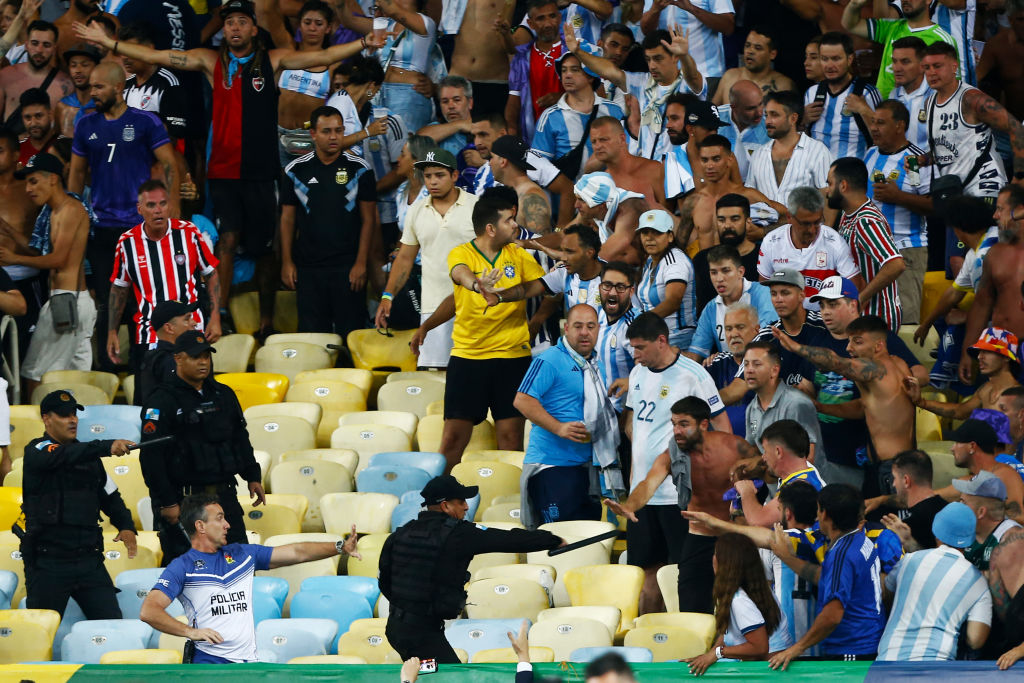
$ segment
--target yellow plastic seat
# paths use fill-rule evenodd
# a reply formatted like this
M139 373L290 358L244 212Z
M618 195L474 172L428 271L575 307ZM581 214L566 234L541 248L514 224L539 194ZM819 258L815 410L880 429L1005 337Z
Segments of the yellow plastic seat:
M443 415L444 407L444 403L442 399L438 401L434 401L428 404L426 411L426 416L435 415Z
M110 651L102 654L99 661L100 665L113 664L146 664L150 665L161 664L182 664L182 652L168 649L142 649L140 650L120 650Z
M938 441L942 440L942 429L939 417L935 414L920 408L916 408L915 413L916 433L918 440L929 441Z
M491 449L487 450L469 451L465 452L462 458L462 462L471 461L495 461L502 462L513 465L522 469L525 457L525 451L518 451Z
M244 385L244 384L232 388L238 402L243 411L254 406L261 405L275 405L279 403L277 394L274 390L267 387L256 385Z
M417 430L417 442L421 451L434 452L439 452L443 431L444 420L442 415L427 415L421 418ZM469 443L466 448L468 452L493 449L496 444L496 436L494 424L486 420L474 426Z
M657 628L666 626L686 630L703 639L705 651L711 647L715 638L716 624L715 617L710 614L690 612L674 612L672 613L650 613L638 616L634 624L634 628L649 627Z
M244 410L245 419L249 422L266 417L298 417L310 423L314 430L319 426L322 415L322 409L319 404L308 402L282 402L276 403L251 406Z
M475 555L468 567L471 576L475 576L482 570L487 568L519 564L523 563L525 558L524 554L514 553L493 552ZM524 528L520 522L489 522L486 527L507 530Z
M331 493L323 496L320 500L320 507L327 532L344 535L350 533L353 523L360 534L381 533L389 533L392 512L399 502L398 497L390 494L351 492L347 493Z
M336 555L324 559L256 572L258 576L271 576L285 579L289 585L289 593L284 606L282 616L288 617L291 598L299 591L303 580L315 576L333 576L337 574L340 557ZM276 547L293 543L310 542L335 542L342 539L340 535L325 533L294 533L265 537L264 544L271 547Z
M274 403L283 401L288 389L290 382L288 377L282 374L269 372L241 372L237 373L220 373L215 379L233 388L244 386L260 386L271 390L275 397Z
M54 610L34 609L0 609L0 632L4 632L4 637L0 637L0 664L10 664L27 661L49 661L52 657L52 644L60 622L60 614Z
M493 504L484 511L481 516L481 521L486 524L490 522L501 521L519 521L521 513L521 507L519 502L513 503L503 503Z
M303 343L323 348L330 355L332 367L337 359L338 349L326 348L330 345L341 346L344 342L340 335L333 333L305 333L293 332L291 333L279 333L268 336L265 341L265 345Z
M402 452L412 450L412 443L408 434L403 430L397 427L381 424L352 424L337 427L332 433L330 439L331 448L355 450L359 456L359 464L354 474L357 474L368 465L371 456L383 452Z
M261 482L265 490L268 490L269 472L271 468L272 460L270 454L265 451L254 449L253 453L255 461L260 465L261 471ZM235 477L236 485L238 490L244 492L248 491L248 482L245 481L242 476L236 473Z
M920 312L922 321L930 313L941 297L942 293L952 285L953 281L946 278L944 271L929 271L924 274L921 308Z
M382 629L386 627L387 617L374 617L370 618L363 618L352 621L349 626L349 630Z
M256 339L251 334L231 334L220 337L212 346L217 352L214 357L215 372L232 373L245 373L256 345Z
M472 581L469 585L466 609L468 617L472 619L527 619L532 622L536 620L539 612L549 607L548 593L537 583L526 578L502 577Z
M12 470L3 478L3 485L7 487L22 487L23 481L23 467L12 466ZM20 458L13 461L13 463L21 463L23 459Z
M593 605L591 606L579 606L553 607L543 611L538 616L538 621L553 620L570 620L578 618L592 619L604 625L608 631L609 637L613 639L618 630L621 619L621 613L618 608L608 605Z
M289 342L277 344L268 344L257 350L255 357L255 372L266 372L277 373L287 376L291 381L300 372L331 367L332 363L330 355L326 348L302 342Z
M935 358L930 354L937 349L940 340L939 336L934 326L930 328L926 337L923 345L919 345L913 338L918 325L914 324L906 324L901 326L898 332L898 336L905 343L917 360L927 367L930 367L935 362Z
M229 298L228 306L237 332L250 335L260 330L261 317L258 292L253 291L234 295Z
M435 401L444 399L445 384L436 380L423 378L392 381L389 376L387 383L378 390L377 397L377 407L381 410L402 410L415 413L420 418L425 417L427 406Z
M253 506L248 498L238 498L242 507L246 529L255 531L264 537L302 532L300 518L293 509L284 506L270 504L257 506Z
M951 485L952 480L964 476L966 470L956 467L952 453L953 441L926 441L918 440L918 448L929 454L932 463L933 475L933 488L937 490Z
M638 613L639 594L644 580L644 572L641 568L628 565L614 565L608 564L569 569L563 576L565 585L572 605L600 605L609 604L618 607L621 613L618 637L631 628Z
M674 563L670 563L660 568L657 572L656 578L668 613L679 613L678 576L679 575L678 564Z
M359 456L357 452L349 449L340 449L328 448L320 449L315 448L286 451L280 454L278 463L300 460L311 460L332 462L342 466L351 473L355 472L359 463Z
M18 578L17 587L9 605L0 605L0 607L17 607L20 602L26 595L24 572L24 564L20 550L20 543L13 533L6 531L3 538L0 538L0 570L12 571Z
M478 486L481 501L476 513L475 520L480 521L483 513L488 508L495 497L516 494L520 493L520 482L521 470L509 464L498 462L477 461L459 463L452 470L452 475L466 486Z
M412 371L401 371L390 373L385 381L392 382L404 380L420 380L427 379L445 383L447 373L443 370L416 370Z
M253 448L265 451L271 455L272 463L276 464L281 453L287 450L311 449L316 447L315 427L302 418L283 415L261 417L248 420L247 428Z
M358 542L358 549L362 559L357 559L353 557L348 558L347 574L351 576L364 576L378 578L378 571L379 559L383 545L390 533L372 533L359 537Z
M133 404L135 385L135 375L128 375L122 380L121 387L124 393L126 404Z
M529 630L529 641L531 646L547 647L553 650L555 661L569 661L572 651L584 647L609 647L614 642L606 627L601 623L590 618L575 617L552 619L543 619L534 624Z
M120 381L119 377L113 373L98 371L66 370L53 370L43 374L40 381L44 384L86 384L100 388L109 396L112 401L117 392Z
M700 655L707 651L708 647L704 638L690 630L675 626L660 625L634 628L624 635L624 643L625 647L643 647L651 650L654 662L676 661Z
M181 653L186 643L186 638L180 637L160 632L158 640L158 648L162 650L169 650ZM183 623L187 623L187 618L183 615L174 618Z
M373 383L373 373L368 370L357 368L325 368L327 369L312 370L300 372L295 378L296 382L329 380L346 382L357 387L362 391L364 399L368 397Z
M29 403L27 404L14 404L9 406L10 414L10 418L32 418L41 419L40 409L38 405Z
M388 336L379 332L375 329L361 329L350 332L347 337L347 345L351 355L354 367L387 374L398 371L416 371L416 358L412 353L409 344L415 330L395 331Z
M500 648L480 650L474 653L471 659L471 663L518 663L518 657L510 646L509 648ZM554 662L554 650L548 647L529 646L529 657L531 662Z
M415 435L418 418L416 413L397 410L376 410L374 411L364 411L348 413L339 417L338 426L366 424L377 424L388 425L399 428L407 434L411 440Z
M318 379L311 381L294 382L286 397L287 401L313 402L321 405L323 412L320 424L317 431L317 443L319 447L327 447L330 443L331 435L338 424L338 420L343 414L366 410L365 396L359 387L344 381Z
M112 403L112 398L104 389L91 384L62 382L60 383L41 383L32 391L31 400L33 404L38 405L45 396L54 391L62 390L70 393L80 405L108 405Z
M289 660L287 664L303 664L301 665L316 664L346 665L355 664L367 664L367 661L361 657L350 655L311 655L307 656L296 657Z
M9 450L12 460L17 460L23 457L25 448L30 441L43 435L45 429L40 415L38 406L25 406L34 409L34 415L28 416L18 416L12 415L10 419L10 439Z
M275 292L274 314L272 324L274 329L278 330L282 333L290 334L298 331L297 296L297 292L293 290L279 290Z
M565 573L573 568L605 564L610 561L612 541L606 540L600 543L590 545L568 552L554 556L549 556L546 551L531 552L527 554L527 563L551 565L556 569L556 582L553 590L554 606L563 607L571 604L564 580ZM551 525L541 525L541 528L548 530L570 543L585 538L612 530L615 526L606 522L591 521L583 524L570 522L558 522Z
M117 576L124 571L134 569L149 569L159 567L162 559L162 552L159 548L155 551L150 547L141 543L137 543L137 551L134 558L129 558L127 549L123 543L114 541L105 536L104 542L103 559L105 567L112 580L116 580Z
M13 524L18 520L22 520L21 525L24 529L23 513L21 507L23 501L22 490L21 486L5 486L0 487L0 529L10 529Z
M126 505L131 512L137 529L143 528L137 510L138 502L144 498L149 497L150 493L143 477L138 451L133 451L127 455L119 457L105 457L100 460L109 477L117 486Z
M361 657L369 664L399 664L403 661L400 656L389 643L383 629L373 629L365 628L357 631L351 629L342 635L338 642L338 651L341 655Z
M507 579L505 578L528 580L540 585L545 591L549 591L553 585L556 574L554 568L549 565L513 564L497 565L481 568L472 574L472 581L488 579Z
M353 477L351 471L342 465L325 460L291 460L278 462L270 471L270 486L275 495L285 493L303 495L309 502L308 509L301 521L301 527L303 532L315 532L324 531L324 524L319 502L322 496L334 492L349 492L353 490Z

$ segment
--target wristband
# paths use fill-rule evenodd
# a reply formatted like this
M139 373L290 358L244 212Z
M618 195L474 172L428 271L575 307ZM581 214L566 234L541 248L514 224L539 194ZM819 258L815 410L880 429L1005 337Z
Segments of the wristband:
M389 301L393 300L394 296L392 293L386 291L382 293L381 298L382 301L386 301L385 300Z
M716 647L714 652L715 652L716 659L721 660L724 656L724 648L723 646L719 646L717 647Z
M497 293L498 302L500 303L504 303L504 300L501 294L502 293Z

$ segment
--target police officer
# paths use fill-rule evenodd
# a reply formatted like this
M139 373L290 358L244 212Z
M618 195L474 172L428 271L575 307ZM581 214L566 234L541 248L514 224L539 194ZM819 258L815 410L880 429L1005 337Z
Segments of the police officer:
M145 400L143 408L141 467L155 510L154 521L158 528L166 564L189 549L191 545L179 521L181 499L187 494L217 495L230 526L227 543L247 543L242 509L237 500L235 474L248 482L249 496L257 498L256 505L265 503L260 466L255 459L240 405L231 389L213 379L212 355L215 351L200 330L181 333L171 349L175 364L175 375L155 388ZM147 441L173 435L177 438L146 447Z
M547 531L506 530L488 529L464 520L468 507L466 500L477 495L478 487L461 485L452 475L443 475L430 480L421 492L426 508L416 519L404 525L388 537L383 546L379 562L379 587L389 601L390 609L386 629L387 639L404 660L414 656L423 659L431 658L440 663L458 663L459 659L444 636L444 620L460 617L467 597L464 586L469 580L468 565L476 554L496 552L519 553L551 549L564 545L563 540Z
M24 449L23 506L26 528L21 540L27 595L27 608L52 609L63 615L69 596L76 600L88 619L121 619L121 613L116 598L116 590L103 563L103 537L97 522L101 510L119 531L115 539L124 543L131 558L136 554L136 535L132 517L115 485L106 473L100 461L101 457L126 455L135 444L127 440L106 440L83 443L77 440L78 411L84 409L67 390L58 390L47 395L39 406L45 430L44 435L31 441Z
M151 318L151 325L156 332L157 340L156 344L145 351L142 357L135 377L134 404L143 406L149 394L156 386L174 376L175 364L172 353L174 343L180 334L197 328L193 313L199 308L199 303L188 304L180 301L172 300L158 303L154 308Z

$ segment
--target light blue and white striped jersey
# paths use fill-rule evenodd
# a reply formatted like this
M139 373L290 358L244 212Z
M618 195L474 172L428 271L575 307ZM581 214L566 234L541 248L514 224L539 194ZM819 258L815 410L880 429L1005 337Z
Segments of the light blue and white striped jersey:
M721 77L725 69L724 47L721 33L711 30L693 14L675 5L669 5L660 13L658 28L671 31L675 25L681 25L684 33L688 31L689 39L689 52L701 73L706 77ZM693 6L713 14L736 14L732 0L693 0ZM643 12L647 12L653 7L653 0L645 0Z
M963 292L977 292L978 285L982 274L984 260L988 250L999 241L999 228L993 225L986 232L976 248L967 252L964 256L964 262L954 282L954 287Z
M551 162L535 153L532 149L527 154L527 160L533 169L526 171L527 177L543 188L547 188L557 177L560 172ZM495 179L489 161L485 161L484 165L478 168L474 180L473 193L478 196L488 189L495 186L502 186Z
M468 0L445 0L442 5L442 11L438 31L443 34L448 35L452 35L458 33L462 23L468 2Z
M665 198L672 199L686 194L695 188L695 182L693 177L691 164L688 157L685 144L681 145L670 145L663 159L665 183Z
M650 311L665 300L666 285L673 282L683 282L686 287L679 310L664 318L669 330L669 343L678 347L682 350L687 350L696 325L696 289L694 285L694 271L692 263L685 253L677 247L671 247L655 265L651 256L645 262L642 276L637 286L636 292L643 312Z
M536 336L531 341L531 353L535 356L549 348L557 342L557 333L553 333L549 330L547 325L541 325ZM554 260L541 250L525 249L546 272L554 268ZM529 320L539 309L543 300L543 296L537 296L526 300L526 315ZM541 236L534 233L519 225L516 239L522 241L536 239Z
M913 144L922 149L929 149L927 117L927 101L935 93L922 76L921 84L913 92L907 92L904 86L897 86L890 93L889 99L895 99L903 103L908 109L910 120L906 135L907 139Z
M955 548L943 547L923 550L906 555L886 578L886 587L895 593L892 611L878 647L878 661L949 661L956 658L958 636L965 621L973 621L990 625L992 618L992 599L985 576Z
M642 118L650 103L660 102L657 107L660 114L659 118L664 117L665 107L664 101L672 92L687 93L692 91L681 75L677 85L657 85L648 72L631 72L625 71L627 91L637 98ZM649 126L641 124L639 131L638 150L634 154L650 159L661 159L671 145L662 120L660 124ZM695 93L702 99L707 99L707 73L702 70L703 79L701 92Z
M930 7L930 14L933 22L938 25L950 34L954 40L953 44L957 47L963 78L969 85L977 85L976 67L974 51L973 47L977 6L977 0L967 0L964 9L952 9L937 0L932 0Z
M390 18L387 28L388 38L384 47L376 52L378 58L384 68L394 67L426 74L428 70L431 49L436 41L437 28L435 22L428 16L420 14L424 22L426 30L426 35L420 35L407 28L396 36L391 35L392 31L403 26L395 20Z
M870 138L861 132L854 117L845 106L846 98L858 87L859 78L853 78L840 94L834 95L825 87L826 98L821 118L812 125L808 133L813 138L823 143L835 158L850 157L862 158L870 142ZM863 92L863 97L873 110L881 101L880 94L874 85L860 82ZM805 95L805 106L810 105L815 98L819 85L814 85L808 89Z
M616 320L609 324L606 313L602 310L599 316L599 333L595 348L602 376L606 387L616 380L630 375L635 363L632 348L626 333L627 329L639 313L637 308L631 307ZM625 396L611 398L615 410L621 413Z
M577 38L581 40L596 46L600 39L604 21L586 8L574 2L561 11L562 17L562 24L571 23L574 28ZM611 4L616 7L619 5L619 0L611 0Z
M896 184L901 191L914 195L927 195L930 191L930 172L919 172L919 184L915 186L910 184L904 164L904 159L908 156L925 154L920 148L910 143L899 151L888 155L882 154L877 146L871 147L864 157L869 179L867 194L882 213L890 226L897 249L927 246L927 217L902 206L883 202L873 199L873 180L876 173L881 173L886 182Z
M370 137L362 141L361 146L362 158L368 162L373 170L377 179L383 178L397 163L409 133L402 117L383 107L374 107L372 119L387 117L387 122L384 134ZM385 193L378 193L378 209L381 223L393 223L398 221L396 204L397 189Z
M757 125L749 127L741 131L733 121L731 115L731 105L723 104L716 107L719 119L727 125L719 128L717 132L725 137L730 141L742 179L746 178L750 160L755 151L770 140L767 134L763 115Z
M593 279L583 281L579 273L570 274L564 264L560 263L541 279L541 280L550 295L563 294L563 314L576 305L582 303L589 304L598 313L599 319L603 313L599 287L601 280L600 271Z
M568 105L565 94L555 104L545 110L540 117L531 143L532 151L549 160L555 160L565 156L581 142L590 112L585 113L577 111ZM622 108L610 101L595 95L595 104L598 109L597 116L609 116L621 120L625 118L625 113ZM584 166L592 153L592 147L589 139L585 144L580 168ZM574 181L578 178L570 178Z
M103 11L116 17L121 10L130 0L104 0L101 5Z
M700 315L694 335L689 348L691 352L706 357L717 351L727 351L724 333L724 317L727 306L724 302L722 296L718 295L711 301L706 304ZM766 286L743 279L743 293L738 301L754 306L758 310L759 323L761 327L767 326L779 318L771 302L770 289Z

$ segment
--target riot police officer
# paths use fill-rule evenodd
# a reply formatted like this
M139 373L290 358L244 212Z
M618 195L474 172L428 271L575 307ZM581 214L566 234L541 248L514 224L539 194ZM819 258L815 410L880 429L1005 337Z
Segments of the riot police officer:
M150 393L155 387L174 376L175 366L172 350L177 337L196 328L196 322L193 314L199 307L198 303L188 304L180 301L172 300L159 302L154 308L150 320L152 327L156 332L157 341L155 345L145 350L138 364L138 369L135 375L135 383L134 404L143 406Z
M444 620L460 617L466 601L465 583L469 580L468 566L474 556L481 553L502 552L520 553L557 548L565 543L548 531L505 530L489 529L464 520L468 507L466 500L478 495L478 486L464 486L451 475L443 475L430 480L421 492L426 509L388 537L383 546L379 562L379 587L391 604L385 633L389 642L404 660L414 656L423 659L431 658L440 663L458 663L459 659L444 636Z
M256 497L256 505L265 503L260 466L255 459L241 408L232 389L213 379L212 355L215 351L200 331L192 330L179 335L172 350L175 364L175 375L155 388L145 400L142 410L142 438L141 467L154 507L154 523L158 528L166 564L189 549L190 543L179 522L181 500L186 495L201 494L218 496L229 524L227 543L247 543L242 509L237 500L235 474L247 481L250 497ZM177 438L148 446L147 441L171 435Z
M58 390L47 395L39 405L45 433L24 447L23 508L26 526L21 542L27 594L27 608L52 609L63 615L69 596L76 600L88 619L121 619L121 613L116 598L116 590L103 563L103 538L98 523L101 510L119 531L115 539L124 543L130 558L136 554L136 534L131 514L100 461L101 457L126 455L135 444L127 440L106 440L83 443L76 439L78 423L77 411L83 410L68 390Z

